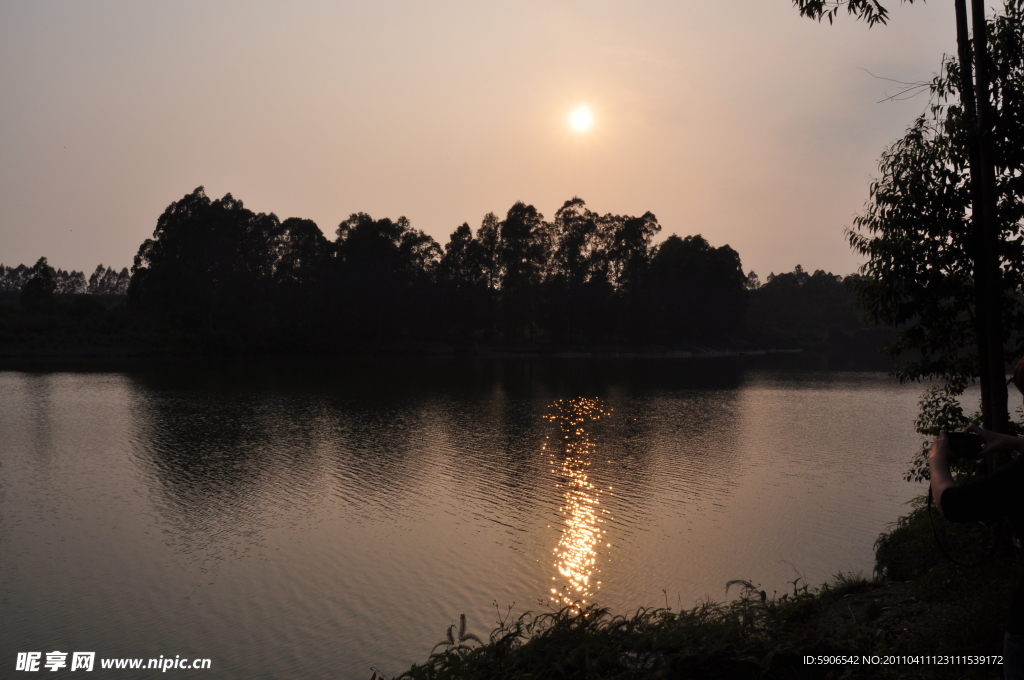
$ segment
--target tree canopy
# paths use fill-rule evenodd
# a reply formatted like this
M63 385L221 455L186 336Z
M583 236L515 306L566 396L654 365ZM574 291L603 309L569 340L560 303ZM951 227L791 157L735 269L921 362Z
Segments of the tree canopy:
M855 283L860 304L869 320L900 327L897 339L887 347L890 354L900 360L895 373L903 380L942 378L942 403L951 405L971 381L986 375L978 332L978 263L980 247L977 228L972 224L976 195L970 172L972 132L959 96L964 86L962 64L949 57L931 84L932 104L930 111L917 119L904 136L883 153L880 164L881 176L871 184L869 203L847 234L852 247L867 258L863 277ZM987 23L992 65L991 109L993 113L992 155L995 172L997 288L987 299L1002 328L1009 329L1001 339L1006 357L1020 357L1024 352L1024 306L1024 152L1024 1L1007 0L1001 15ZM951 413L949 406L930 408L935 413ZM959 420L949 425L965 425L966 417L959 411ZM993 380L1004 381L1002 365Z
M54 294L56 290L55 270L49 264L45 257L41 257L31 269L29 279L21 290L20 299L22 307L31 312L42 312L49 311L54 306Z
M596 214L579 197L566 201L550 222L532 205L517 201L501 220L489 212L475 232L467 223L456 228L444 248L402 216L395 220L356 213L340 223L331 242L311 220L253 213L230 194L212 201L200 187L163 211L153 236L141 245L133 266L129 300L134 310L185 336L213 338L232 346L269 349L302 346L326 349L357 343L420 340L569 343L620 342L712 342L741 334L748 293L738 253L728 246L712 247L702 236L672 237L656 247L652 240L661 228L653 214L639 216Z

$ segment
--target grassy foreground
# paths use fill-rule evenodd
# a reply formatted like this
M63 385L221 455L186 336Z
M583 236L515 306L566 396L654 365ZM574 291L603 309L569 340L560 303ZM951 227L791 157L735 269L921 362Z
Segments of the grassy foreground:
M980 566L965 568L952 563L937 549L925 504L919 500L909 515L900 519L876 541L876 578L841 573L817 589L793 582L793 593L770 595L747 581L732 581L740 597L728 603L702 602L690 610L643 609L630 616L616 615L595 605L500 619L486 641L466 632L464 616L458 631L454 625L427 660L399 676L404 679L694 678L1002 678L1002 666L927 663L865 664L862 657L921 655L1001 655L1004 612L1017 575L1011 546L987 550L991 535L977 527L947 525L933 508L933 518L946 551L961 562L972 563L989 556ZM805 664L805 656L855 656L860 663L820 665Z

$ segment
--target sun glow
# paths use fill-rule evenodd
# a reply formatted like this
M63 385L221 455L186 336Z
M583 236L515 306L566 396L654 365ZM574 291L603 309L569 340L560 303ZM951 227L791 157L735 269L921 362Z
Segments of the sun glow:
M593 114L590 108L586 104L581 104L570 113L569 118L569 124L572 129L580 134L588 131L593 126L594 120Z

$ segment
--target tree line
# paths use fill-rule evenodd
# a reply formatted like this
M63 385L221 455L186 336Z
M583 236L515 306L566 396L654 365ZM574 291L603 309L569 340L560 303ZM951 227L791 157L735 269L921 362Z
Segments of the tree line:
M403 217L396 220L355 213L340 223L330 241L312 221L252 212L230 194L212 201L201 187L169 206L159 219L153 237L142 244L135 259L128 295L130 309L187 335L221 334L270 347L373 343L410 340L524 343L677 342L715 342L739 330L748 300L739 256L730 246L712 247L702 236L672 237L655 247L651 240L662 229L651 212L638 217L593 213L578 197L565 202L549 222L534 206L517 201L502 218L488 213L475 231L466 223L457 228L443 248Z
M763 286L754 271L744 275L739 254L727 245L715 247L701 236L670 236L658 245L652 241L662 228L651 212L638 216L594 213L579 197L566 201L549 221L533 206L517 201L503 217L488 213L474 231L467 222L456 229L443 247L403 217L393 220L355 212L339 224L331 241L311 220L252 212L230 194L211 200L201 186L168 207L159 218L153 236L140 246L130 273L98 268L87 284L82 273L53 270L43 258L36 266L0 269L7 291L20 283L23 308L45 312L48 293L127 293L127 315L136 333L176 345L235 351L331 351L413 341L443 342L471 348L473 344L722 346L740 343L796 345L854 331L862 326L852 308L853 296L841 278L821 271L770 275Z
M51 267L44 256L31 267L24 264L14 267L8 267L0 263L0 292L20 292L29 280L36 277L46 280L52 280L54 293L59 294L126 295L130 279L129 268L123 268L120 272L100 264L87 280L82 271L67 271Z

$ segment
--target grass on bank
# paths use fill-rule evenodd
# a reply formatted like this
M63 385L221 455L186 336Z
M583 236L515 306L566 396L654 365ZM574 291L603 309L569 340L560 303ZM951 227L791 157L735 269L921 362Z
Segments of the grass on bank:
M740 596L729 603L701 602L692 609L676 611L669 608L641 609L631 616L613 615L608 609L594 605L500 618L486 641L466 632L464 616L424 662L397 677L410 680L533 678L1002 678L1001 666L909 665L805 665L803 656L970 655L1001 655L1003 624L1009 596L1017 576L1011 547L999 547L979 566L967 568L950 563L937 548L925 504L919 498L910 514L897 521L876 543L876 578L841 573L815 590L794 580L792 593L770 595L747 581L732 581ZM945 550L962 562L974 562L987 555L988 534L973 527L946 524L931 508Z

